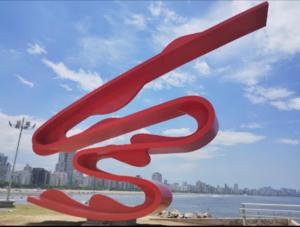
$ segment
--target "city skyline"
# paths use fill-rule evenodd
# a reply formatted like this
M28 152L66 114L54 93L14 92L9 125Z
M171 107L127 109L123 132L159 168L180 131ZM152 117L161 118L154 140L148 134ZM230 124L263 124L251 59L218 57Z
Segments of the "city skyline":
M113 190L126 190L130 191L134 190L138 190L138 187L125 182L119 182L108 180L106 180L84 175L76 171L70 163L68 158L73 156L69 153L61 153L56 163L55 171L51 172L39 167L31 167L28 163L23 170L16 170L13 175L13 182L20 186L30 186L43 187L47 186L66 187L74 189L82 188L90 188L97 189L97 188ZM278 189L275 189L270 186L265 186L258 188L239 187L238 183L234 183L233 185L228 185L227 183L215 185L213 186L199 180L193 183L185 181L180 183L176 182L169 182L168 179L164 178L162 173L154 172L149 179L168 185L173 192L199 193L218 194L234 194L239 195L243 194L252 195L281 196L300 196L300 189L288 188L283 187ZM7 157L0 153L0 175L0 179L8 179L9 175L7 170L7 176L3 175L3 167L8 166ZM144 177L136 174L136 177Z
M141 175L150 178L153 172L161 172L171 182L181 181L196 182L199 178L211 185L237 183L242 187L257 188L267 185L277 188L300 188L299 176L300 168L300 134L299 130L300 88L296 79L299 74L300 32L297 19L300 6L299 2L289 2L271 1L267 27L257 32L221 48L166 75L146 86L128 107L108 116L92 117L72 130L68 135L80 132L100 119L116 116L124 116L142 109L185 95L200 95L211 101L215 108L220 125L220 130L216 138L212 143L200 150L186 154L174 155L153 156L150 165L144 168L136 168L125 165L113 160L103 160L100 165L105 171L132 176ZM53 115L79 98L140 62L156 54L171 40L182 35L200 31L248 8L258 2L224 1L215 2L205 1L192 1L187 3L155 1L123 4L119 2L92 2L88 4L61 2L38 2L16 3L0 2L0 23L3 28L0 38L1 79L0 90L0 142L1 152L6 154L11 163L16 147L18 130L9 127L9 121L14 122L24 117L39 126ZM53 171L59 155L43 157L33 154L31 140L33 131L25 131L22 137L19 156L16 169L23 169L27 163ZM139 132L174 136L190 135L195 129L195 123L186 116L172 121L139 130ZM102 145L128 143L132 133L102 143ZM8 26L6 21L12 21L12 25Z

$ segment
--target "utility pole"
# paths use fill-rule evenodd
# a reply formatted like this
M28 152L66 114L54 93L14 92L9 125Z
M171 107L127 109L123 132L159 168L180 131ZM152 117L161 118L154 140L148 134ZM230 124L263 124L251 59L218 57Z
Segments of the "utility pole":
M25 122L24 116L21 121L19 119L16 124L12 124L9 120L9 123L10 127L17 128L15 129L20 129L17 145L17 146L14 158L12 169L10 174L9 183L7 190L7 196L6 200L9 201L10 201L11 186L12 186L13 176L15 169L15 167L17 159L19 148L21 138L23 130L34 129L36 125L35 123L32 127L30 121Z

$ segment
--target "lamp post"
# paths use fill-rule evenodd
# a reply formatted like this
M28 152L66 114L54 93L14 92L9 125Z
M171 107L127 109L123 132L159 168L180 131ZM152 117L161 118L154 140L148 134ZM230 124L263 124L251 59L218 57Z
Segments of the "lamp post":
M17 158L18 154L19 147L22 134L23 130L34 129L36 125L37 124L35 124L31 126L31 122L29 121L24 122L26 121L25 120L23 116L22 120L19 120L14 124L9 121L9 126L18 129L20 129L19 134L16 151L15 154L12 168L9 179L9 184L7 190L7 196L6 200L9 201L10 199L10 195L12 183L13 177L14 172Z

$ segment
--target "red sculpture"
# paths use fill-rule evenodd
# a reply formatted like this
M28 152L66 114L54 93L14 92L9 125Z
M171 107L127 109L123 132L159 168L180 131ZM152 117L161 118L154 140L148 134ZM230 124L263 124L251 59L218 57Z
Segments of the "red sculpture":
M189 152L201 148L210 142L217 135L218 125L214 110L211 104L202 97L190 96L179 98L124 117L104 119L77 135L66 137L66 132L85 119L93 115L106 114L113 112L123 107L131 101L143 87L147 83L184 64L221 46L265 26L267 17L268 3L265 2L202 32L188 35L179 38L170 43L162 52L137 66L122 74L80 99L54 116L37 130L33 137L33 150L40 155L49 155L59 152L72 152L79 150L73 160L74 167L79 171L87 175L105 179L128 182L137 185L145 194L145 200L143 204L131 207L122 204L106 196L94 194L87 205L81 204L59 190L49 190L43 193L38 197L28 197L28 201L37 205L63 213L93 220L112 221L132 220L166 208L172 201L171 191L165 185L134 177L114 175L98 169L96 165L99 160L107 158L113 158L130 165L139 167L146 166L151 160L150 155L185 152ZM190 115L198 122L198 128L193 134L182 137L170 137L147 134L137 134L131 137L131 144L107 146L80 150L85 147L138 129L172 119L185 114Z

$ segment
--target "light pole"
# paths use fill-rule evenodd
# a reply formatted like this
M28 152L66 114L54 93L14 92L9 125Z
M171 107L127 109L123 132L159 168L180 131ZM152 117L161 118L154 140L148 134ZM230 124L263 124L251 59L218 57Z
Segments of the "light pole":
M18 154L19 147L22 134L23 130L34 129L36 125L37 124L35 124L31 126L31 122L29 121L24 122L26 121L25 120L23 116L22 120L19 120L15 123L17 124L12 124L9 120L9 123L10 127L17 128L15 129L20 129L17 145L16 151L15 154L12 168L9 179L9 184L7 190L7 199L5 200L9 201L10 199L10 195L12 183L13 177L14 172L17 158Z

